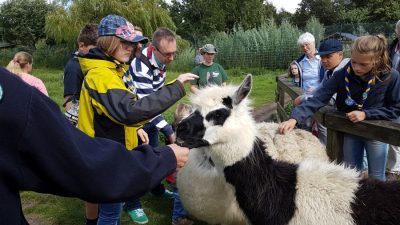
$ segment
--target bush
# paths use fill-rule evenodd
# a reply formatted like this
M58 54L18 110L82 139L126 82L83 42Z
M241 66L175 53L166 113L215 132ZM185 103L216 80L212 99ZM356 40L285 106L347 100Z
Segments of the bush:
M170 70L182 72L191 72L195 65L194 62L195 55L195 51L192 47L188 47L186 48L178 51L178 53L174 61L168 66L168 70Z
M70 50L66 48L68 47L62 46L50 46L46 44L45 40L41 40L35 45L36 49L33 55L35 62L36 65L40 67L55 68L63 68L65 63L69 57L70 55Z
M51 46L47 45L45 40L41 40L35 45L36 49L31 48L22 46L16 47L14 48L0 49L0 65L6 67L12 59L17 52L21 51L25 51L33 55L34 67L59 68L63 68L65 63L70 55L70 51L64 46Z
M4 67L6 67L13 57L17 50L13 48L2 48L4 49L0 49L0 65Z

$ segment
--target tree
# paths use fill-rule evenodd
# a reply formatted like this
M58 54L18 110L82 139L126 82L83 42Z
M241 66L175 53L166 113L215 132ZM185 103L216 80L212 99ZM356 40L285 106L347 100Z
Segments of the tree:
M8 42L20 45L30 46L33 47L38 40L46 37L44 30L45 24L45 17L48 13L54 9L54 4L48 4L46 0L10 0L3 3L0 7L0 23L4 30L4 39Z
M148 0L144 1L140 0L73 0L68 8L60 7L46 17L46 34L54 38L58 43L65 42L70 46L74 46L76 43L76 38L78 35L81 28L88 23L99 23L102 18L109 14L116 14L124 17L133 24L142 27L145 35L149 36L155 31L157 27L167 27L173 30L176 30L175 25L166 9L162 8L160 0Z
M283 9L281 11L277 13L274 17L277 24L277 25L281 25L282 23L291 21L293 16L294 15L289 12Z
M250 29L260 26L266 19L271 18L275 15L276 11L275 7L268 2L264 3L263 0L249 0L245 1L239 0L224 1L214 0L173 0L169 8L172 17L177 27L177 31L179 34L195 43L200 39L203 39L211 34L218 32L231 32L237 27L241 27L244 29Z
M317 18L319 21L325 25L329 25L333 24L337 22L337 13L338 9L331 0L303 0L299 3L299 7L296 11L292 22L300 27L304 27L306 22L313 16Z

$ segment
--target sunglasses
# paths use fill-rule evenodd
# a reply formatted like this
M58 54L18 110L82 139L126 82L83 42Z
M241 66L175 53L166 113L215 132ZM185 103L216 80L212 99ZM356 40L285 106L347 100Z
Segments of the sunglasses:
M154 46L157 51L163 56L167 58L174 57L176 56L177 52L176 51L174 52L168 53L164 53L161 51L160 50L157 46Z

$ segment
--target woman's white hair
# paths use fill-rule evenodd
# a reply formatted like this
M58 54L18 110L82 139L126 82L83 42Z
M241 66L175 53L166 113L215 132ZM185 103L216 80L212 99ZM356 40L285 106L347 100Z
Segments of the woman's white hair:
M315 39L313 35L311 33L307 32L305 33L304 33L299 37L297 42L298 46L301 46L307 43L315 43Z

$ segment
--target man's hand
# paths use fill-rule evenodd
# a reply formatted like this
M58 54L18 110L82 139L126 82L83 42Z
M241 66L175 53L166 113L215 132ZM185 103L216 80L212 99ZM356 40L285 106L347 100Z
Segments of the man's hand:
M175 144L172 144L168 145L173 151L175 155L177 162L177 170L181 169L184 166L188 159L189 149L190 148L182 147L181 147Z
M148 134L141 128L137 130L137 134L140 139L141 140L143 144L149 144L149 141Z
M356 110L346 114L346 116L350 121L354 123L359 122L365 120L366 116L365 112Z
M183 74L180 74L177 78L176 80L180 81L183 85L184 84L188 81L197 79L200 78L196 75L191 73L187 73Z
M285 134L291 131L295 126L297 122L295 119L292 118L286 121L281 123L278 128L279 129L279 133L281 134Z

